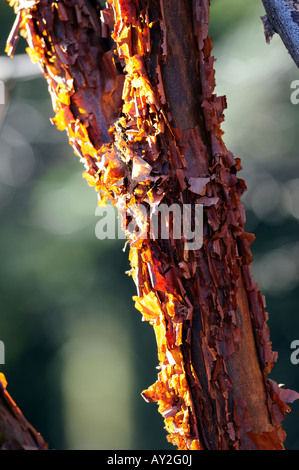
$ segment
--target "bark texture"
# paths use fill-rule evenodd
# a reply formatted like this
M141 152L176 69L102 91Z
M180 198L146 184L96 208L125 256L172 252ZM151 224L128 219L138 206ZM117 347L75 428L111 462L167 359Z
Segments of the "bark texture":
M47 80L55 114L52 120L59 130L66 130L70 142L86 169L84 176L99 194L100 205L110 201L118 208L130 245L131 274L137 286L136 306L143 318L152 324L156 333L160 371L156 383L143 392L144 399L158 403L170 441L180 449L282 449L285 436L281 422L297 394L280 388L266 377L277 358L271 347L264 299L252 277L250 266L252 259L250 249L254 236L244 231L245 215L240 198L247 186L236 174L242 167L223 143L221 126L226 100L213 94L215 86L211 40L208 35L209 0L109 0L104 8L95 1L71 0L10 1L18 16L7 47L8 54L13 55L19 29L29 43L28 54L40 65ZM168 205L200 204L204 205L203 247L188 251L185 239L175 239L171 222L169 239L154 238L150 230L150 210L157 210L161 202ZM131 218L140 231L127 229ZM148 215L139 210L139 203L148 209Z
M25 418L6 390L7 383L4 375L0 373L0 450L47 450L48 447L41 436Z
M268 44L275 33L279 34L287 50L298 67L299 67L299 5L297 0L262 0L266 12L266 16L262 17L265 29L265 36Z

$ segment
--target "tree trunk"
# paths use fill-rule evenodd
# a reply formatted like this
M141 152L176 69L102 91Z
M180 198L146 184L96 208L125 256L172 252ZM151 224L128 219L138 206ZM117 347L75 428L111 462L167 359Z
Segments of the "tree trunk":
M19 29L28 41L30 57L40 64L48 83L56 116L52 120L60 130L67 130L70 143L86 168L84 175L99 193L101 205L110 200L119 210L130 245L131 274L137 286L136 307L153 326L156 333L160 371L157 382L142 394L147 401L157 401L168 432L168 440L181 449L282 449L285 436L280 424L289 408L286 404L297 398L297 393L281 389L267 377L276 359L271 347L264 300L252 277L250 245L255 236L244 232L245 214L239 199L246 188L244 181L236 177L241 163L224 146L221 127L226 100L213 94L215 84L211 40L208 36L209 0L108 0L106 8L91 0L43 0L28 2L12 1L18 16L6 50L13 56ZM154 237L151 228L151 212L158 211L160 203L191 208L195 225L195 205L203 204L203 246L190 250L186 239L176 237L170 216L170 238ZM128 230L132 218L139 230Z

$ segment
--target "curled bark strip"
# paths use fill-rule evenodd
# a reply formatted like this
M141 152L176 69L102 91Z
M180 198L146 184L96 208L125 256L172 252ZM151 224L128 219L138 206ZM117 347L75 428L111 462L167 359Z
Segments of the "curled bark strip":
M52 121L61 130L66 129L70 143L85 166L85 178L98 192L100 205L109 200L118 208L130 245L131 274L137 287L136 306L143 318L151 323L156 334L160 372L156 383L142 394L148 402L157 402L164 419L169 441L181 449L282 449L284 437L281 422L289 408L285 402L286 394L277 393L277 385L266 378L277 358L271 347L264 300L251 274L250 265L252 259L250 249L254 236L244 231L245 213L239 199L246 188L244 181L236 176L242 165L226 148L222 139L221 125L226 99L213 94L215 84L211 40L208 36L209 0L151 0L109 0L105 9L95 2L79 0L39 0L35 2L12 0L15 9L21 13L20 29L29 44L28 53L41 66L48 83L55 113ZM154 238L150 230L150 209L158 209L161 202L169 205L204 204L203 246L199 249L187 250L184 238L176 239L171 222L169 239ZM128 212L139 230L129 230ZM9 52L14 44L8 44Z
M46 450L49 448L39 433L30 425L8 393L6 389L7 383L4 375L0 373L0 450Z

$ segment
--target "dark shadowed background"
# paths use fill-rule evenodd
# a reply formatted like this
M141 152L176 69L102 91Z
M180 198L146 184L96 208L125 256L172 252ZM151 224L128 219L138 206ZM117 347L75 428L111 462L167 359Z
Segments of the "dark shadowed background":
M124 241L98 240L95 235L97 198L95 193L81 177L83 169L68 144L66 134L58 132L48 120L53 114L46 84L43 78L26 79L28 63L24 63L18 72L12 69L12 62L0 57L0 79L6 79L7 104L0 106L0 340L5 342L7 363L0 367L8 381L8 390L29 420L54 449L170 449L156 404L146 404L140 396L141 391L156 381L158 363L154 334L150 325L141 321L141 316L134 308L132 297L135 293L133 282L124 272L129 269L128 252L123 252ZM241 158L244 169L240 175L245 178L248 190L243 200L247 210L247 230L257 235L253 246L255 278L266 297L273 347L279 354L279 360L271 375L277 382L299 391L299 367L290 362L291 341L299 339L299 137L298 126L299 106L291 105L291 81L299 79L298 71L277 36L268 47L264 40L262 24L259 18L264 13L260 0L212 0L210 32L215 43L217 94L227 94L228 105L225 124L225 142L234 155ZM299 449L298 417L299 403L294 403L291 414L286 418L284 427L288 434L286 445L288 449ZM0 49L3 57L6 39L14 19L13 12L3 0L0 7ZM24 42L20 41L17 53L24 54Z

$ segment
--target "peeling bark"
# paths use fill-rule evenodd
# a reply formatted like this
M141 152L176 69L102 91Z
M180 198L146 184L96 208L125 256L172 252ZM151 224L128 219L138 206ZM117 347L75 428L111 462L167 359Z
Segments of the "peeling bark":
M240 199L247 185L236 176L242 165L224 146L221 127L226 99L213 94L215 86L211 40L208 36L209 0L109 0L105 9L93 1L11 0L18 16L7 47L8 54L13 55L19 29L29 43L28 54L40 65L47 80L55 114L52 120L59 130L66 130L70 142L86 169L84 175L90 185L95 187L102 205L109 201L118 208L130 245L131 274L137 287L136 306L143 318L151 323L156 333L160 371L156 383L143 392L144 399L158 403L170 441L180 449L282 449L285 435L280 423L290 409L286 403L297 398L298 394L280 388L266 377L277 358L271 347L264 299L252 277L250 266L252 259L250 249L254 236L244 231L245 215ZM203 246L197 250L186 250L186 240L174 238L172 225L169 239L153 238L150 228L150 209L157 209L161 204L204 204ZM128 210L140 232L128 230ZM147 217L139 210L139 203L147 208Z

